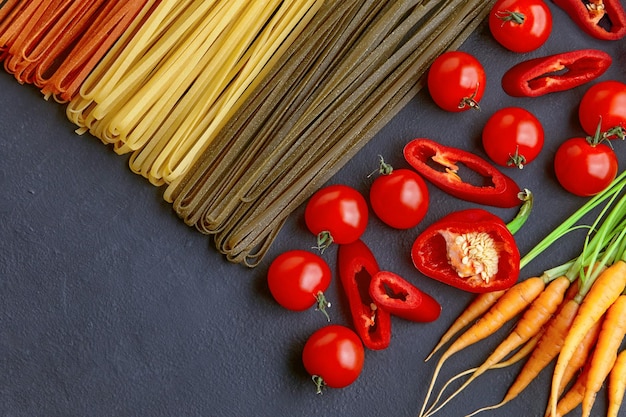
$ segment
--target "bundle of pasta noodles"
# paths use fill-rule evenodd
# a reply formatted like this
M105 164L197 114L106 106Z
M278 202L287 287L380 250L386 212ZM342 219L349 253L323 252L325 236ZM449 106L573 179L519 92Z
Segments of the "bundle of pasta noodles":
M62 0L7 0L0 3L0 60L3 60L6 71L14 75L20 83L33 84L40 88L46 98L52 97L59 102L67 102L74 96L82 83L98 62L146 6L147 0L86 0L82 1Z
M0 0L0 59L20 81L40 84L43 92L62 101L71 97L66 110L68 118L77 125L77 133L89 132L121 154L130 154L130 168L157 186L165 185L164 197L185 222L214 237L216 247L232 261L254 266L260 261L289 215L353 156L420 91L428 65L443 51L457 48L485 17L495 0L399 0L387 3L376 0L143 0L108 1L100 0Z
M485 17L493 2L478 0L400 0L392 2L369 0L328 0L287 52L214 139L192 167L168 186L164 198L173 203L174 209L185 222L214 237L216 247L232 261L254 266L260 261L289 215L333 175L399 111L418 91L423 83L423 75L434 58L444 51L458 47Z
M67 106L67 115L79 128L80 133L89 132L114 148L118 154L131 153L130 168L156 185L169 183L185 172L206 148L264 73L298 35L322 4L322 0L270 0L261 2L253 0L162 0L154 10L134 29L127 32L105 57L83 84L79 94Z

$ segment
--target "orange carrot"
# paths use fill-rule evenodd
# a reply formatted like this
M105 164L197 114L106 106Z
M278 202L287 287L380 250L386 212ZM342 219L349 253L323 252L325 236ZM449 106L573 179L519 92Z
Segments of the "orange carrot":
M485 314L473 325L451 344L441 357L435 369L427 394L420 412L420 416L424 416L424 411L434 386L434 384L444 362L455 353L484 339L499 330L504 324L527 308L528 305L534 301L545 288L545 280L541 277L532 277L520 282L509 288Z
M491 292L478 294L456 319L448 329L441 337L438 343L424 361L427 361L440 349L458 333L481 316L494 305L497 301L507 290L500 290Z
M552 406L548 407L546 414L546 417L561 417L565 415L581 404L584 395L586 382L589 369L589 360L583 367L581 372L579 374L574 383L569 389L565 395L559 399L556 409L556 414L551 414Z
M507 359L492 365L490 369L501 369L515 364L529 355L533 351L541 335L540 332L524 344L521 348ZM441 407L434 409L436 404L439 402L443 393L449 385L458 379L474 372L479 368L474 367L461 372L448 380L442 388L434 402L433 406L428 410L424 416L425 417L429 416L435 412Z
M626 389L626 350L622 350L617 357L609 376L608 389L608 398L609 400L607 413L607 417L618 417L618 413L622 403Z
M511 352L536 335L549 320L556 311L563 301L566 291L570 285L569 278L562 276L553 280L546 288L532 303L518 322L510 334L494 351L477 371L479 374L501 360Z
M538 297L534 300L530 306L525 312L511 332L496 348L493 352L472 374L469 378L440 405L435 409L430 410L428 414L429 416L440 409L464 389L477 378L520 346L539 333L543 326L547 323L563 301L566 291L570 285L570 281L568 277L563 275L554 279Z
M601 388L616 360L620 345L626 333L626 295L621 295L609 308L603 321L595 351L591 359L591 364L582 403L582 413L583 417L589 416L597 393Z
M471 416L483 411L499 408L519 395L537 376L558 354L562 346L562 342L576 315L579 308L579 303L575 301L573 291L568 291L566 299L557 312L546 325L545 330L528 360L524 365L513 383L509 388L503 399L500 403L479 409L468 416Z
M564 371L576 348L589 330L618 298L626 286L626 262L620 259L616 261L598 276L581 303L579 310L565 338L555 366L550 393L550 399L553 409L551 413L555 414L559 388L561 384Z
M565 370L561 385L559 388L558 395L562 394L569 383L574 380L576 374L580 372L590 358L590 353L593 349L598 339L599 332L600 334L602 320L598 320L592 327L577 347L575 352L572 358L569 362ZM548 409L551 409L552 404L548 401Z

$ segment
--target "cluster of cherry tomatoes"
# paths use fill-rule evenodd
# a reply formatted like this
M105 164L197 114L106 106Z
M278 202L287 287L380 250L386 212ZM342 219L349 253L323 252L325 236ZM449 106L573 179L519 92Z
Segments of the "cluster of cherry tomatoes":
M612 140L618 138L624 139L624 132L621 126L626 126L626 84L611 80L597 83L588 89L583 96L579 105L579 119L583 132L588 136L573 137L564 141L557 150L554 159L554 167L556 176L561 185L571 193L581 196L589 196L594 195L607 187L616 176L618 171L618 159L613 148Z
M279 255L271 262L267 275L268 286L273 297L282 307L295 311L304 311L316 305L318 310L324 312L330 322L326 307L330 306L324 295L332 280L331 268L320 254L304 250L290 250ZM321 393L323 387L342 388L356 381L362 370L364 359L364 346L356 332L346 326L333 324L321 327L308 338L302 353L302 360L305 368L312 377L317 387L317 392ZM315 193L308 202L305 211L305 221L310 231L317 236L317 248L321 253L332 244L346 244L358 240L366 229L369 215L367 201L359 192L351 187L339 184L326 187Z
M309 231L318 237L317 252L300 250L287 251L275 258L268 269L267 280L271 294L280 305L290 310L303 311L313 307L325 313L329 304L324 295L331 282L332 274L330 267L320 254L331 244L348 244L360 238L367 226L369 206L377 217L392 228L407 229L418 225L427 213L429 202L428 188L420 175L411 169L392 169L381 157L380 175L373 181L369 193L369 203L361 193L346 185L331 185L320 190L308 201L305 211L305 221ZM588 90L580 104L580 121L583 131L590 136L565 140L557 152L554 161L556 176L565 189L577 195L592 195L604 189L617 173L617 159L608 141L623 134L610 129L626 124L626 85L615 81L600 82ZM312 334L305 344L302 354L303 364L316 383L320 393L323 386L342 388L354 382L361 372L364 360L364 346L356 332L343 325L326 325ZM521 107L506 107L495 112L483 127L482 142L486 153L496 164L521 168L536 158L544 145L544 131L539 119ZM456 112L477 108L486 88L486 73L480 62L470 54L459 51L450 51L439 56L429 69L427 87L434 102L444 110ZM553 21L548 8L542 0L498 0L489 15L489 26L494 38L506 48L515 52L526 52L539 48L549 37ZM522 25L518 20L522 14L525 20Z
M273 297L281 306L294 311L303 311L314 307L328 315L325 310L329 305L324 294L330 284L332 277L331 269L320 253L332 244L349 244L358 240L366 230L369 218L369 206L385 224L397 229L406 229L416 226L423 218L428 210L429 200L428 188L424 180L414 171L407 169L394 170L381 159L380 175L372 182L369 195L369 203L361 193L352 187L341 184L330 185L319 190L308 201L305 210L305 222L310 232L317 237L317 252L302 250L290 250L279 255L271 262L267 275L268 286ZM340 325L326 325L312 334L305 344L302 354L303 364L317 385L318 393L324 387L340 388L351 384L361 374L364 358L364 346L358 335L350 328Z
M589 88L580 102L579 111L579 120L585 135L567 139L561 144L554 157L554 167L557 180L567 191L580 196L591 196L606 188L615 177L618 169L618 162L610 139L623 138L626 121L626 84L616 81L602 81ZM542 150L544 142L544 132L541 122L530 112L520 107L506 107L495 112L486 123L482 133L482 145L487 154L497 165L522 167L536 158ZM478 107L486 86L485 70L479 61L470 54L462 51L450 51L439 56L429 70L427 81L428 90L434 102L443 109L452 112L459 112ZM507 49L516 52L529 52L542 46L550 35L552 24L551 12L542 0L499 0L494 5L489 17L489 27L494 38ZM525 16L522 25L518 20L518 16Z

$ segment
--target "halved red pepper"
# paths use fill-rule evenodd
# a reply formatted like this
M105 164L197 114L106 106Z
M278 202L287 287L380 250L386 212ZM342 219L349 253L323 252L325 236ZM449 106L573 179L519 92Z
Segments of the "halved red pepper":
M582 30L593 37L602 40L617 40L626 36L626 13L620 0L552 0L556 5L563 9Z
M479 293L501 290L511 287L518 279L520 267L520 255L515 239L501 218L483 209L475 208L457 211L443 217L426 228L417 238L412 247L411 255L414 264L419 271L429 277L468 292Z
M361 239L349 244L340 245L338 249L338 265L340 281L347 297L348 302L355 329L366 347L373 350L381 350L388 347L391 339L391 320L389 312L379 307L369 294L369 289L372 277L379 272L379 266L373 254L367 245Z
M410 321L423 322L431 322L436 320L440 316L441 310L441 305L429 294L425 293L409 282L400 276L392 272L386 271L379 271L372 278L369 290L370 295L379 307L394 315Z
M407 162L419 173L433 184L449 194L463 200L485 205L508 208L517 206L522 203L518 196L521 190L514 180L499 171L496 167L477 155L457 148L442 145L432 140L424 138L420 138L410 141L404 148L404 156ZM477 185L464 181L460 176L458 162L480 176L479 180L485 183ZM432 168L435 164L443 169Z
M536 58L521 62L508 70L504 75L501 82L503 89L508 95L516 97L535 97L555 92L567 90L582 85L599 77L608 69L612 62L611 56L603 51L592 49L583 49Z

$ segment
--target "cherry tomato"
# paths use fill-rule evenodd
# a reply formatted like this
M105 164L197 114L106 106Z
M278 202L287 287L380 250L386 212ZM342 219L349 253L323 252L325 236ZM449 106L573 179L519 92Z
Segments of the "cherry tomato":
M599 143L589 138L575 137L567 140L560 145L555 155L554 162L555 174L560 184L568 191L576 195L585 197L594 195L605 189L616 176L618 168L618 160L614 150L604 143Z
M352 243L361 237L366 228L368 220L368 208L367 203L363 195L353 188L342 184L337 184L325 187L317 191L309 200L305 208L305 222L309 230L318 237L318 248L322 250L326 248L333 242L340 244Z
M350 329L341 325L327 325L314 332L306 342L302 354L302 358L305 369L312 376L317 386L317 392L321 393L322 387L327 386L333 388L343 388L354 382L359 376L362 370L364 359L364 347L358 335Z
M589 135L594 135L601 121L600 130L604 132L615 127L621 126L626 129L626 84L618 81L609 80L597 83L592 86L584 93L579 106L579 120L584 131Z
M543 147L544 141L544 131L541 123L531 112L519 107L506 107L495 112L488 120L483 128L482 141L485 151L494 162L502 166L516 166L520 168L535 159Z
M290 310L299 311L306 310L314 305L328 317L325 308L329 306L324 295L331 281L332 272L326 261L316 254L302 250L290 250L279 255L273 260L268 270L267 279L270 291L275 300L282 306Z
M552 15L549 8L543 0L498 0L491 9L488 20L490 30L495 40L508 50L519 53L529 52L537 49L545 43L549 37L552 29Z
M479 108L478 104L484 93L486 81L485 71L481 63L474 56L462 51L448 51L438 56L431 65L427 77L427 86L430 94L435 103L444 110L455 112L460 112L472 108Z
M429 193L426 183L417 172L407 169L393 169L390 165L385 163L381 156L380 176L371 184L369 196L372 209L379 219L391 227L398 229L406 229L416 226L423 219L427 212L429 204Z

